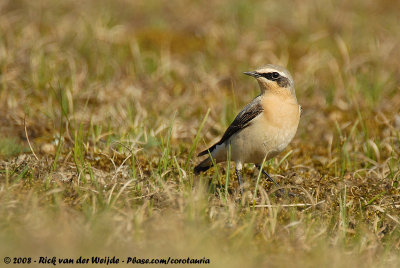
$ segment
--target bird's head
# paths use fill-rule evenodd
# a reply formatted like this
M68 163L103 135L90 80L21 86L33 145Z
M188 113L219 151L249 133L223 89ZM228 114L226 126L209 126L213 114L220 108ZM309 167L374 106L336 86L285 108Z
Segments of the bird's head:
M258 82L262 93L269 91L285 94L289 93L296 98L293 79L289 72L284 68L280 66L270 64L263 67L259 68L255 71L248 72L244 72L244 74L254 77Z

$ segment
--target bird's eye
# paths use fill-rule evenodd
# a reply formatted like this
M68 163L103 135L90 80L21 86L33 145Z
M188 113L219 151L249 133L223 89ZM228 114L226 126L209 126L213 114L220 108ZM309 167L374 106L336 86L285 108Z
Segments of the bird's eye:
M279 78L279 76L280 76L278 72L273 72L272 74L272 78L275 79Z

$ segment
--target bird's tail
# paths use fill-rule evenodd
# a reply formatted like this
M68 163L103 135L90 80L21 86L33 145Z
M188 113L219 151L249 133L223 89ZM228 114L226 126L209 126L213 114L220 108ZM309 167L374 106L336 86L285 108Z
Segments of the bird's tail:
M207 170L212 166L212 162L210 157L208 157L208 158L204 160L200 163L194 168L194 172L195 174L199 174L199 173Z

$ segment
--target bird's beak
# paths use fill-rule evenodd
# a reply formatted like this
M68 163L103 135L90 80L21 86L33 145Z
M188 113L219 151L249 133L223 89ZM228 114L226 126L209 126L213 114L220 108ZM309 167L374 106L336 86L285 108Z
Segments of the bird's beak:
M256 71L253 71L249 72L244 72L244 74L257 78L260 77L260 73L259 75Z

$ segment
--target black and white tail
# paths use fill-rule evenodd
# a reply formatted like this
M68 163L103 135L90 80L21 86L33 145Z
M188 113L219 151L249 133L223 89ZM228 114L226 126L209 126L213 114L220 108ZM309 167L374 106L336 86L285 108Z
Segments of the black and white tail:
M194 168L194 173L196 174L200 174L198 173L203 172L207 170L212 166L212 162L210 157L208 157L208 158L204 160L200 163Z

